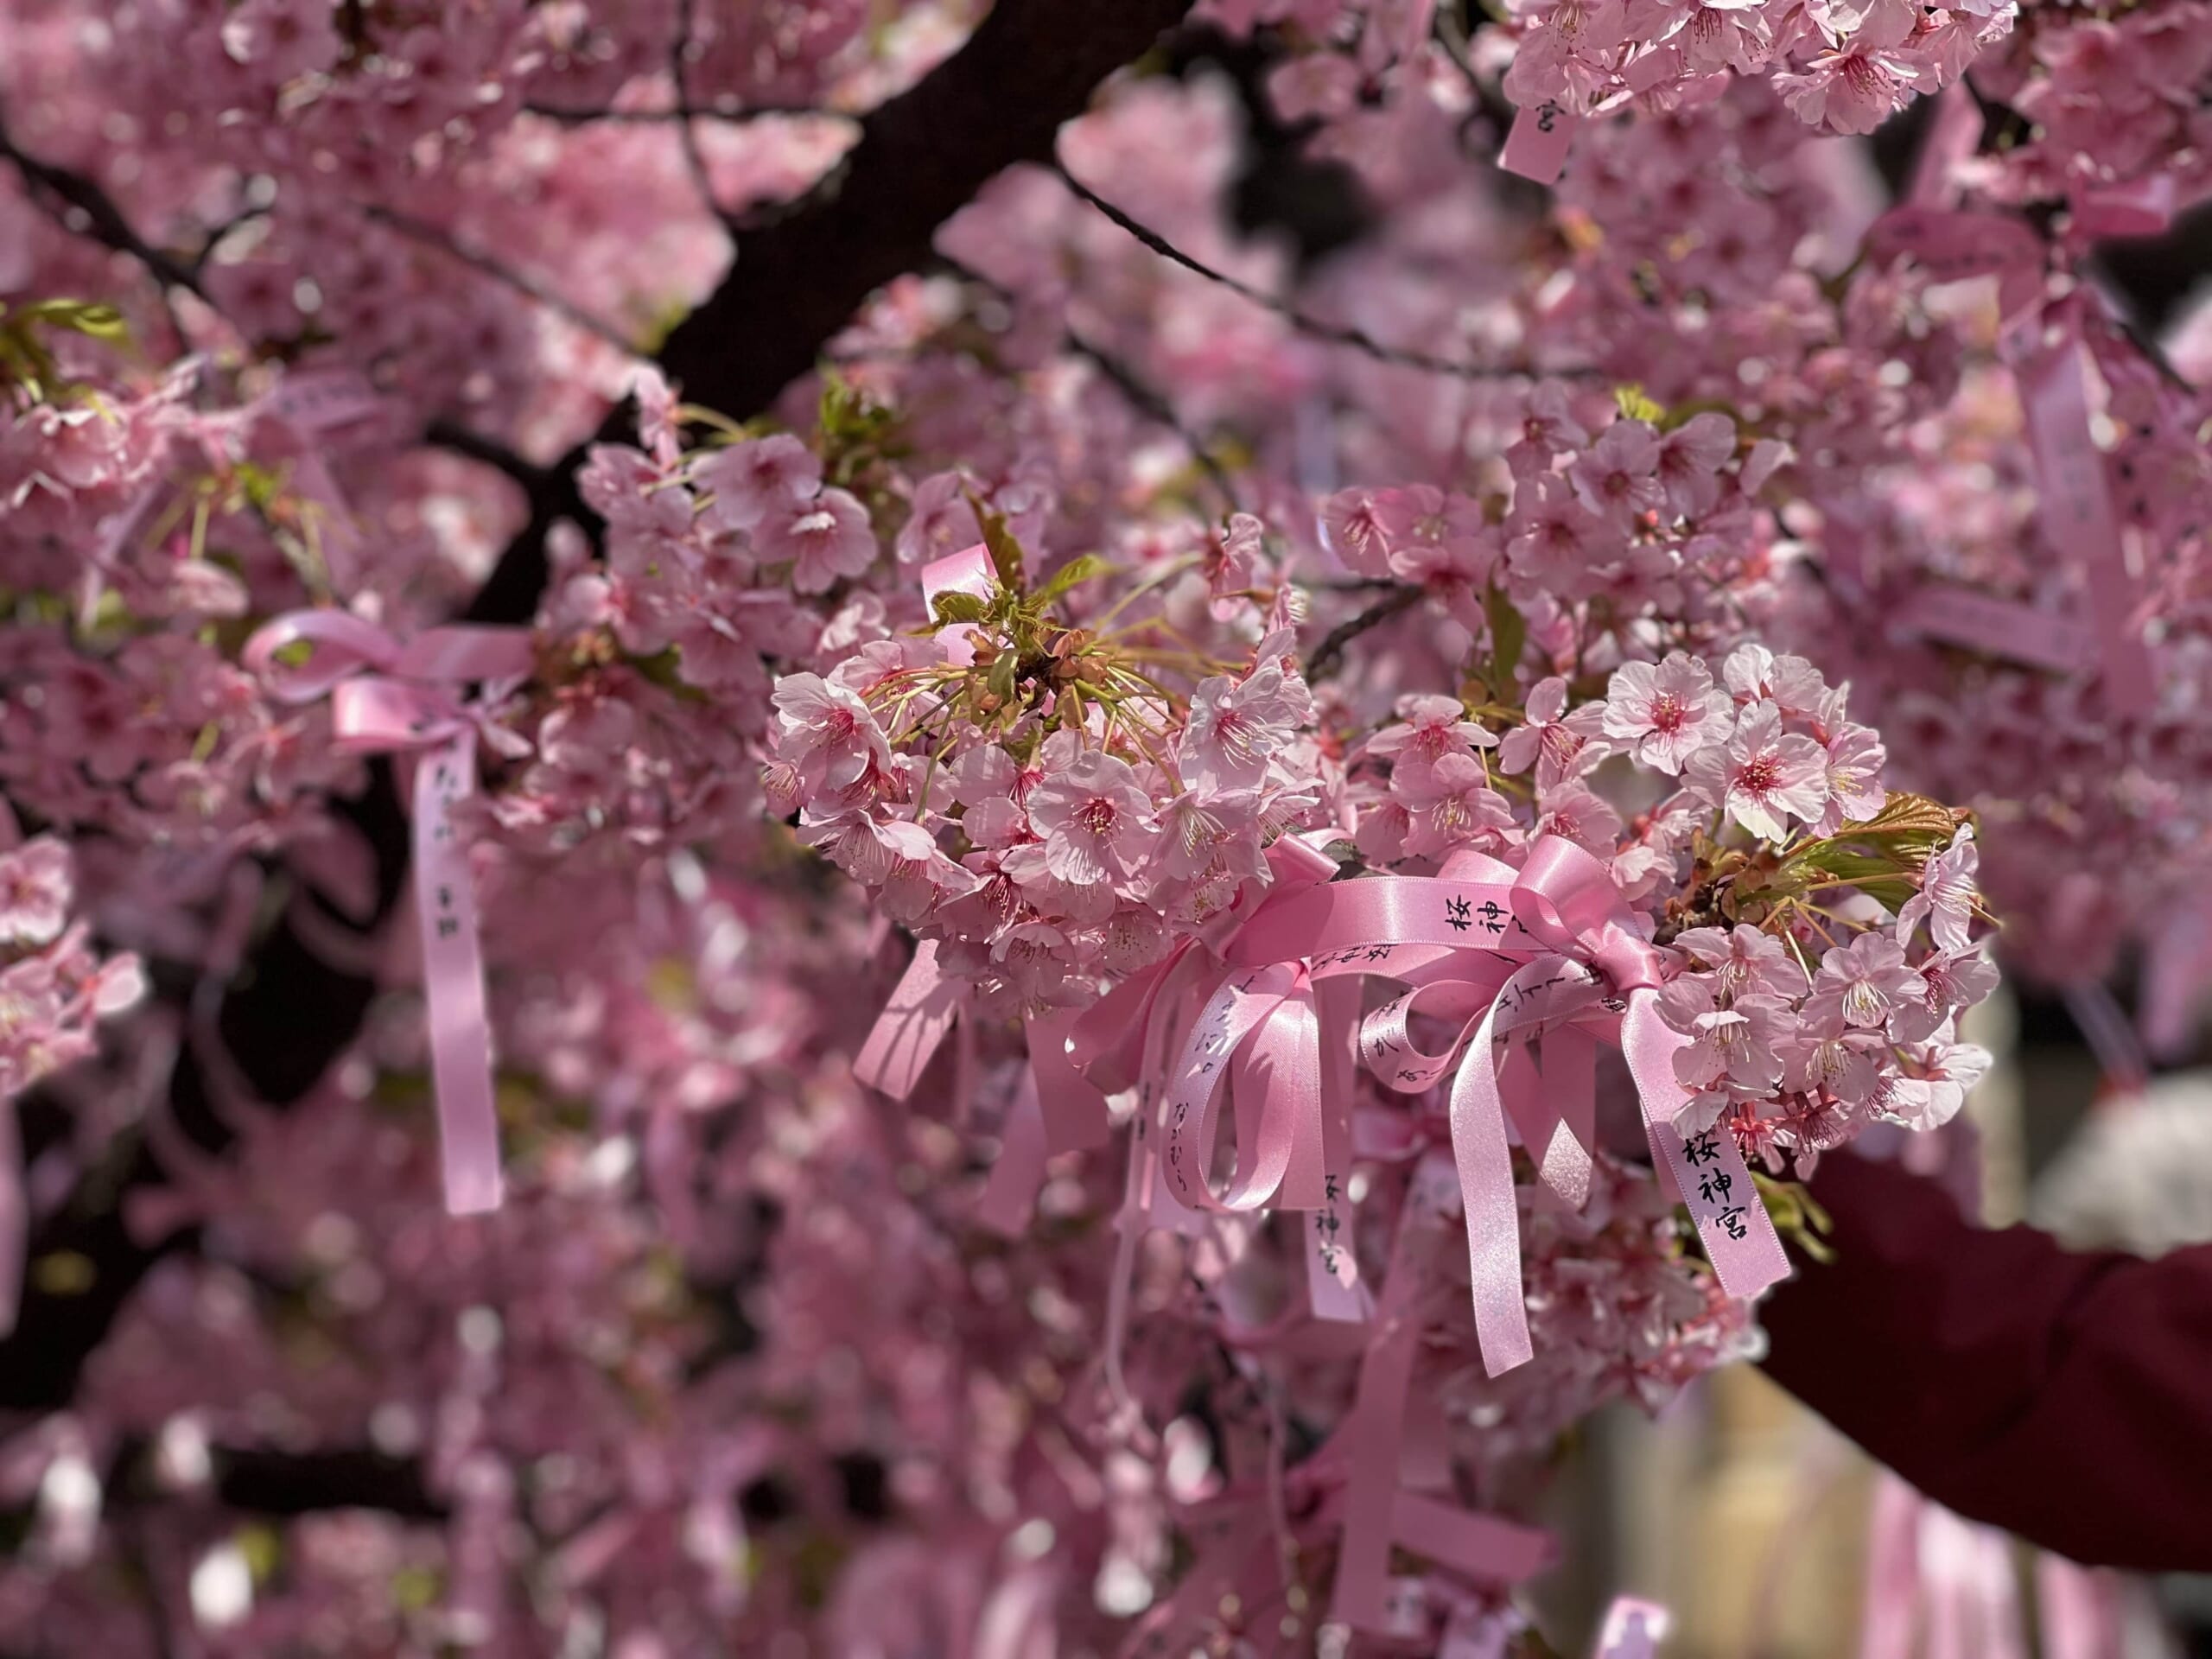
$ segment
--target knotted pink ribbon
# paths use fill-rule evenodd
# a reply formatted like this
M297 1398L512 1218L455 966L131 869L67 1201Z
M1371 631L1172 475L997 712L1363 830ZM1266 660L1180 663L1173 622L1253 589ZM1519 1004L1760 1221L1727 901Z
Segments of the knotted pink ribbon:
M468 682L503 680L526 675L533 664L531 637L525 630L461 626L433 629L404 644L375 625L341 611L292 612L255 632L242 659L282 702L302 704L329 697L336 747L357 754L416 753L411 801L412 849L446 1202L454 1214L480 1213L499 1206L501 1183L480 942L467 859L452 812L474 790L476 724L456 690ZM288 647L311 647L305 662L287 663Z
M1689 1096L1673 1075L1673 1055L1689 1042L1662 1020L1656 1003L1667 957L1641 936L1605 864L1571 842L1547 836L1532 843L1521 871L1464 855L1449 868L1462 873L1433 877L1377 877L1319 886L1262 907L1227 944L1226 958L1236 966L1305 959L1314 975L1352 970L1439 984L1455 971L1438 958L1457 957L1460 986L1471 988L1483 1011L1465 1042L1451 1096L1452 1139L1467 1230L1476 1326L1487 1370L1494 1376L1530 1357L1521 1283L1518 1217L1495 1041L1523 997L1573 999L1575 965L1600 976L1627 1004L1618 1030L1656 1162L1687 1204L1722 1286L1732 1298L1751 1298L1788 1274L1786 1259L1731 1135L1713 1130L1685 1142L1673 1122ZM1582 1113L1579 1104L1560 1111L1529 1151L1568 1195L1587 1151L1570 1145ZM1443 1068L1430 1057L1414 1056L1410 1071L1370 1042L1363 1046L1370 1067L1425 1087ZM1584 1059L1564 1050L1561 1076L1587 1088ZM1389 1028L1370 1018L1367 1038Z

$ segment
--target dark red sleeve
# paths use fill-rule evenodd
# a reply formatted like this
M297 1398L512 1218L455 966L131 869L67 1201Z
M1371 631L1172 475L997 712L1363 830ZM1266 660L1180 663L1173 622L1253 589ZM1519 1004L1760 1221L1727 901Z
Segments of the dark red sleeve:
M1772 1344L1766 1371L1881 1462L1942 1505L2087 1564L2147 1570L2212 1571L2212 1245L2187 1249L2152 1262L2111 1252L2073 1253L2032 1229L1970 1227L1936 1185L1890 1165L1843 1155L1824 1160L1811 1189L1835 1221L1834 1264L1804 1262L1762 1309Z

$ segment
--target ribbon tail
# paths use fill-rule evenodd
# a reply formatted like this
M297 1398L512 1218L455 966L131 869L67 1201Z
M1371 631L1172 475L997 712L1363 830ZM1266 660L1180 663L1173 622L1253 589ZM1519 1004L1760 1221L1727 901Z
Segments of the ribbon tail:
M1406 1403L1418 1350L1421 1233L1434 1218L1444 1181L1425 1167L1417 1170L1399 1221L1377 1318L1380 1326L1361 1359L1354 1404L1334 1439L1344 1459L1343 1523L1332 1596L1332 1619L1360 1630L1388 1630L1388 1572L1400 1478Z
M447 1207L455 1216L496 1211L502 1200L502 1181L480 938L467 859L451 816L453 806L474 791L475 735L466 727L444 743L424 753L416 766L413 804L414 855L428 1015Z
M1026 1021L1029 1082L1041 1109L1045 1147L1051 1154L1087 1149L1103 1144L1110 1134L1110 1115L1105 1095L1071 1065L1067 1050L1068 1035L1077 1017L1073 1010L1057 1011Z
M1519 1236L1518 1207L1497 1075L1494 1039L1496 1004L1480 1023L1453 1082L1450 1102L1450 1134L1463 1205L1478 1340L1487 1374L1494 1377L1529 1360L1533 1351L1527 1325Z
M854 1075L862 1083L899 1100L907 1099L957 1017L958 999L938 963L935 941L924 940L917 945L913 957L870 1032L853 1065Z
M1722 1287L1732 1300L1750 1300L1787 1276L1791 1269L1778 1237L1730 1132L1718 1128L1686 1142L1674 1120L1689 1096L1673 1073L1673 1057L1689 1039L1669 1028L1658 1013L1656 991L1644 986L1631 992L1621 1029L1622 1048L1635 1084L1655 1160L1664 1166L1690 1213Z
M1920 1588L1920 1519L1923 1499L1901 1478L1885 1471L1877 1488L1869 1520L1865 1594L1859 1650L1859 1659L1888 1659L1910 1651Z
M1323 1119L1323 1204L1307 1217L1306 1272L1309 1310L1317 1320L1359 1325L1372 1316L1372 1297L1359 1274L1350 1224L1353 1214L1349 1192L1352 1135L1351 1111L1357 1062L1355 1044L1362 995L1357 980L1350 978L1324 979L1315 986L1321 1032L1324 1087Z
M1045 1173L1048 1147L1047 1123L1040 1108L1038 1087L1033 1076L1025 1071L1003 1133L1001 1149L976 1206L976 1219L980 1224L1004 1237L1017 1237L1025 1231Z

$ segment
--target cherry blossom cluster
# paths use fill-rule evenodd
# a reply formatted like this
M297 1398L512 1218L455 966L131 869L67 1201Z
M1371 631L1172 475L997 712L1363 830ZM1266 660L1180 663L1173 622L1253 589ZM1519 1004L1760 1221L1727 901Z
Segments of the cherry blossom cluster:
M1610 861L1617 886L1649 908L1688 969L1662 993L1663 1016L1692 1041L1673 1063L1690 1096L1679 1123L1688 1133L1725 1120L1747 1147L1808 1172L1821 1153L1877 1119L1933 1128L1950 1118L1989 1061L1984 1051L1955 1042L1955 1016L1993 990L1997 975L1973 937L1979 854L1971 831L1921 798L1891 798L1881 780L1885 750L1877 734L1847 717L1843 690L1829 688L1810 662L1745 645L1729 655L1719 675L1684 652L1615 669L1601 696L1574 702L1567 679L1541 681L1522 710L1479 711L1513 723L1501 739L1450 696L1410 696L1351 763L1358 850L1371 865L1440 860L1460 848L1505 855L1532 836L1565 836Z
M128 1012L144 995L139 960L127 952L102 957L94 947L89 923L77 913L73 861L67 844L43 834L0 852L0 1105L12 1099L60 1069L84 1060L95 1052L94 1027L99 1020Z
M2139 184L2164 193L2166 210L2202 196L2208 182L2201 101L2212 64L2206 43L2207 12L2193 0L2170 0L2103 15L2076 15L2063 10L2027 9L2013 37L1974 63L1975 90L2033 124L2019 143L1993 151L1972 169L1973 183L2004 200L2076 200Z
M1517 10L1525 27L1504 81L1508 95L1524 108L1552 103L1573 114L1596 112L1637 99L1662 108L1700 96L1700 83L1726 75L1769 77L1790 109L1806 124L1830 133L1867 134L1915 98L1955 83L1982 51L2012 30L2017 10L2009 0L1970 0L1948 10L1885 3L1797 8L1705 4L1688 9L1557 0Z
M1503 69L1504 93L1517 106L1573 118L1628 109L1663 111L1708 99L1731 78L1770 79L1807 125L1834 133L1867 134L1916 97L1955 83L1980 54L2011 34L2018 12L2012 0L1968 0L1951 8L1926 9L1894 0L1799 7L1758 3L1640 4L1635 0L1520 0L1510 9L1510 41L1485 34L1472 41L1437 8L1386 0L1355 0L1349 3L1298 6L1226 4L1216 8L1230 28L1296 27L1317 48L1277 69L1270 90L1287 118L1341 114L1382 86L1408 86L1478 67Z

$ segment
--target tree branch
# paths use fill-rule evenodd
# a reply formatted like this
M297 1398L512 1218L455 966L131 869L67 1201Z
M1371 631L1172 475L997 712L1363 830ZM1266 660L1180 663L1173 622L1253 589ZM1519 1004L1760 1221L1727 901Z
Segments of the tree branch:
M1416 584L1396 588L1380 601L1338 625L1322 639L1309 659L1305 677L1310 681L1319 679L1333 668L1347 645L1356 638L1407 610L1423 597L1425 590Z
M1192 0L1122 0L1091 13L1056 0L999 0L963 48L910 89L861 118L860 141L816 192L772 224L736 234L733 267L717 290L667 337L657 360L688 400L741 421L765 411L785 386L815 366L823 350L877 288L931 259L935 230L1008 165L1052 159L1059 125L1082 112L1099 82L1143 52L1186 14ZM519 622L533 613L548 569L543 540L554 518L537 513L508 547L467 616L475 622ZM561 466L577 465L592 442L619 442L627 435L628 416L620 410Z
M1082 111L1099 82L1146 50L1186 13L1192 0L1118 0L1108 6L1075 7L1061 0L999 0L961 49L911 89L867 114L857 144L798 212L738 238L735 263L719 289L667 338L658 359L688 400L741 419L766 409L785 386L812 368L824 344L844 327L873 290L930 258L935 231L995 175L1018 162L1050 160L1059 126Z
M133 257L162 283L206 297L195 270L140 238L113 201L96 182L80 174L38 161L17 149L0 124L0 156L11 162L29 185L41 188L86 217L86 233L110 248Z
M1510 365L1486 365L1440 358L1427 353L1388 346L1357 327L1331 323L1308 315L1282 300L1196 258L1075 178L1065 167L1055 164L1055 171L1071 192L1155 254L1187 270L1220 286L1279 317L1297 332L1330 344L1351 347L1382 363L1464 379L1491 380L1534 372ZM1550 372L1569 376L1589 372L1572 369Z

